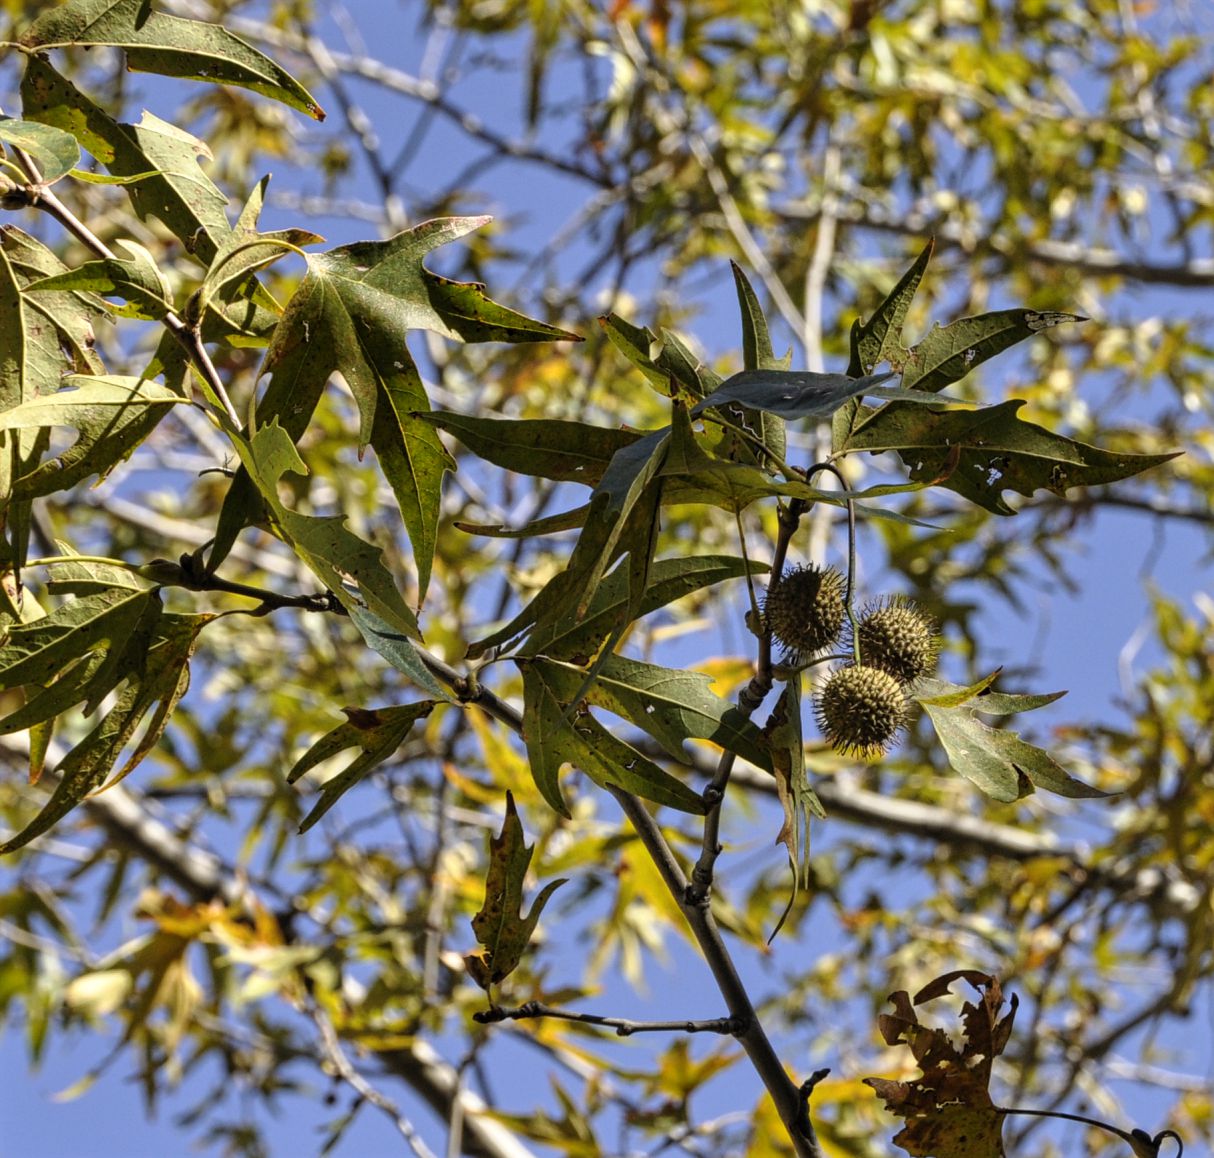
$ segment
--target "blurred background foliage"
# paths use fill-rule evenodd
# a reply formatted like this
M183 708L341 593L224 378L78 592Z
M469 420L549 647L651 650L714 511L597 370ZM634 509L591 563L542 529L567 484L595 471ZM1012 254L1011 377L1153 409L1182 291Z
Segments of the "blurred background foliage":
M911 594L941 619L949 677L967 682L1005 663L1004 688L1054 691L1048 634L1070 614L1065 592L1098 609L1093 656L1121 655L1117 671L1093 667L1028 733L1113 798L991 803L950 772L930 729L915 727L890 759L859 768L827 751L810 728L809 760L830 816L814 826L810 885L768 949L791 885L771 782L743 775L729 800L714 906L792 1071L833 1067L812 1102L827 1154L887 1155L895 1125L859 1077L903 1073L874 1030L887 994L963 966L996 972L1023 1003L995 1100L1179 1130L1190 1154L1214 1142L1209 1035L1214 957L1214 602L1207 596L1214 488L1212 161L1214 19L1203 5L1122 0L744 0L172 3L161 8L222 23L289 67L331 112L320 126L243 90L174 85L131 72L106 48L58 60L97 101L133 121L145 105L209 143L208 173L238 204L273 170L265 228L312 227L334 244L395 231L437 215L494 212L495 224L434 256L442 274L485 280L493 297L584 336L581 346L463 346L416 334L413 348L436 406L472 412L652 427L667 422L665 404L606 342L599 315L676 330L721 374L741 366L729 258L748 270L796 367L844 369L852 320L868 316L932 236L937 253L907 322L908 336L969 313L1015 305L1088 315L973 374L959 389L987 402L1027 398L1024 417L1091 444L1185 456L1117 487L1023 500L1014 519L986 514L937 489L903 497L898 509L943 530L872 520L861 533L861 590ZM328 767L290 788L284 774L343 707L399 703L414 695L339 619L282 612L218 621L203 635L190 692L145 766L4 867L0 897L0 1009L36 1064L55 1040L82 1044L78 1094L103 1070L131 1074L209 1153L276 1153L273 1109L316 1099L336 1154L365 1100L341 1059L399 1102L435 1151L489 1153L783 1155L779 1132L730 1041L606 1039L559 1021L475 1026L484 995L465 982L463 962L507 788L519 804L538 882L567 875L508 994L630 1016L718 1016L676 908L610 798L580 783L564 821L538 798L520 745L479 712L440 705L389 762L302 838L295 831ZM457 522L519 524L569 507L576 490L467 463L449 479L423 627L430 650L453 662L560 567L570 541L471 538ZM204 421L181 407L104 487L46 499L36 513L43 542L138 561L190 551L208 539L223 493L224 448ZM357 409L338 383L300 444L313 474L291 479L300 511L344 514L408 583L412 563L390 492L352 448ZM630 653L710 673L727 694L749 675L741 592L694 595L632 631ZM121 188L63 182L58 191L99 236L147 245L183 302L201 271L164 229L134 220ZM290 592L315 585L270 538L242 540L224 568L230 578ZM735 552L733 518L700 506L666 517L661 554ZM1115 1139L1011 1119L1009 1154L1120 1154ZM127 324L98 331L110 371L138 372L159 336ZM0 816L14 830L30 813L20 736L6 738ZM260 350L218 347L214 359L242 413L256 390ZM843 540L828 511L797 555L838 562ZM855 483L903 478L896 463L870 456L845 466ZM79 265L83 251L28 213L16 221ZM694 857L698 839L690 819L662 814L677 850ZM0 104L15 112L20 58L0 62ZM752 549L774 537L774 509L745 513ZM5 2L6 40L49 5ZM283 261L263 280L285 302L302 268ZM484 673L500 696L521 697L504 664ZM1094 575L1085 552L1113 563Z

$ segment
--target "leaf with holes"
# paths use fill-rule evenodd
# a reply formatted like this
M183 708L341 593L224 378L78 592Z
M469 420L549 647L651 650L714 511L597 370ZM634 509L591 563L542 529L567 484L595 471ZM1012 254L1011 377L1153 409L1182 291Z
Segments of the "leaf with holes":
M907 1045L923 1076L909 1082L876 1078L863 1079L886 1103L886 1108L907 1121L893 1142L917 1158L1003 1158L1002 1113L989 1096L991 1065L1007 1046L1019 1000L1013 995L1007 1015L1000 1016L1004 1002L998 978L973 970L958 970L937 978L916 994L913 1004L905 990L890 995L894 1013L881 1015L878 1025L887 1046ZM943 1029L921 1025L913 1007L946 994L954 981L964 979L981 993L979 1004L965 1003L961 1014L963 1037L959 1047Z
M844 451L897 452L909 469L912 481L934 480L934 484L950 489L987 510L1006 516L1016 512L1002 497L1007 489L1030 498L1039 488L1064 496L1070 487L1100 485L1128 478L1173 459L1181 452L1142 454L1108 451L1081 443L1018 418L1023 400L1014 400L975 411L938 411L919 406L889 407L876 412L849 436Z

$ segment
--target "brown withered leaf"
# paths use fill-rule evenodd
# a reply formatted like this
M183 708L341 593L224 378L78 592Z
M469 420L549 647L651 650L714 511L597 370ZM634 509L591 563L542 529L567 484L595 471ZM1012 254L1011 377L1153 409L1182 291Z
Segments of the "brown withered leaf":
M505 817L500 835L490 838L490 861L486 881L485 900L481 909L472 919L473 930L482 948L464 957L469 974L475 982L487 991L511 973L522 959L543 909L554 891L566 882L564 877L548 883L536 898L526 916L521 913L525 878L535 847L527 845L511 792L507 792Z
M893 1141L916 1158L1005 1158L1002 1136L1003 1113L990 1099L989 1084L993 1060L1005 1049L1019 1001L1013 994L1007 1014L1000 1016L1004 1001L998 978L975 970L956 970L933 980L911 999L904 990L889 996L895 1012L882 1015L877 1023L887 1045L907 1045L923 1074L912 1082L872 1078L864 1079L885 1101L887 1109L906 1120L906 1124ZM959 1048L942 1029L921 1025L914 1007L947 994L956 980L965 980L981 993L979 1003L966 1002L961 1013L963 1040Z

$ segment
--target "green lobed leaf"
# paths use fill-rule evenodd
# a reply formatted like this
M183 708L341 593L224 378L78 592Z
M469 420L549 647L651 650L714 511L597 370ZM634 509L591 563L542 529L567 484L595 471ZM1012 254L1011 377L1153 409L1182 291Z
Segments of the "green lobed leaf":
M505 816L500 834L490 839L484 903L470 923L482 949L465 957L469 975L485 990L500 982L516 968L526 950L542 912L554 891L566 882L563 878L548 883L540 892L526 917L522 916L523 890L534 847L526 845L522 826L517 814L512 794L508 790Z
M587 712L567 719L567 704L560 697L568 678L548 660L516 660L524 678L524 713L523 732L535 784L549 805L564 816L570 816L559 787L559 772L566 763L578 767L600 786L612 784L646 799L694 814L702 814L707 810L701 796L630 746L614 736Z
M151 433L172 406L187 400L160 385L130 376L108 375L103 376L73 375L64 380L69 388L35 399L0 416L0 429L8 426L35 427L70 426L78 429L78 437L71 447L14 481L14 493L28 499L69 489L92 474L103 478Z
M54 70L42 55L30 55L26 60L26 71L22 81L22 97L26 116L69 132L112 173L119 176L151 173L147 179L126 187L133 206L141 221L156 216L187 248L206 264L213 259L218 245L231 230L225 211L227 199L198 166L199 157L211 158L209 150L199 139L145 111L138 125L118 123Z
M672 758L686 763L689 757L683 742L690 738L706 739L771 773L772 755L758 728L733 704L711 691L712 678L704 674L663 667L612 654L606 658L585 697L590 703L622 717L655 739ZM542 657L533 662L543 666L544 680L557 697L568 703L576 696L586 673L579 667Z
M22 295L23 308L49 325L38 325L31 337L34 343L41 342L45 348L42 359L48 367L55 367L56 377L66 371L99 374L104 371L104 365L95 350L94 323L100 318L108 318L107 304L94 294L83 292L57 293L44 291L31 295ZM12 225L0 226L0 247L6 254L23 290L35 281L69 271L53 252L36 239ZM45 381L53 383L49 372Z
M91 652L116 650L120 656L128 645L134 624L138 623L149 609L159 609L159 598L153 590L121 587L67 601L33 622L9 628L0 649L0 688L47 687L64 671Z
M307 474L307 468L286 432L277 423L259 428L250 440L240 436L233 443L244 467L272 515L283 538L350 613L364 605L392 628L413 638L420 638L415 616L406 605L392 577L384 565L380 549L358 537L344 526L343 516L313 517L287 509L278 496L278 482L285 473ZM357 588L358 596L351 594L350 586Z
M261 233L256 228L269 179L265 177L255 187L231 233L220 245L201 283L184 312L185 321L194 325L211 310L215 311L222 324L229 325L238 317L239 303L252 275L301 247L324 241L321 236L309 230L293 228Z
M431 251L485 224L490 218L446 218L425 223L381 242L363 242L307 257L308 273L289 304L274 334L262 370L272 378L257 408L258 423L277 421L294 442L304 433L329 378L339 370L357 401L360 415L359 449L372 445L397 500L412 544L421 595L428 585L436 539L442 475L454 465L433 426L420 417L430 407L419 375L405 344L409 329L427 329L458 340L525 342L576 337L508 309L486 297L480 285L451 282L425 269L424 259ZM217 568L241 530L259 517L260 505L246 478L239 473L226 497L208 566Z
M41 50L79 45L107 45L125 50L128 68L173 77L246 88L279 101L318 120L324 120L324 112L303 86L272 60L220 25L176 17L152 10L150 0L70 0L41 15L19 39L26 48Z
M930 239L916 260L874 312L871 318L859 327L855 339L859 362L858 373L870 373L882 362L887 361L900 365L906 352L900 339L908 311L924 275L934 249L934 239ZM904 385L911 385L904 380Z
M998 672L966 688L927 678L916 683L916 698L929 716L952 767L992 798L1006 802L1017 800L1039 788L1070 798L1104 797L1106 793L1070 776L1047 752L1021 739L1016 733L990 727L977 718L977 714L1009 714L1041 707L1058 699L1063 693L1030 696L993 693L988 690Z
M59 129L32 121L26 121L0 115L0 141L18 148L29 154L38 166L44 184L52 184L69 172L80 162L80 146L71 134Z
M524 656L543 656L585 664L607 637L629 622L631 598L627 569L615 568L597 588L583 616L578 616L572 608L559 618L547 620L530 633L519 653ZM747 574L762 574L769 569L766 564L724 556L696 556L655 561L650 571L649 580L640 604L632 618L639 618L695 591Z
M903 388L935 392L964 377L977 366L1016 344L1060 324L1087 320L1079 315L1050 311L1045 312L1020 308L993 312L957 320L943 327L935 325L925 338L908 352L903 369Z
M201 170L198 159L212 156L204 142L145 111L136 126L117 122L57 72L41 55L28 56L21 91L26 117L69 131L114 176L133 179L124 187L139 220L159 219L196 261L209 268L232 231L226 212L227 198ZM231 301L224 306L228 330L256 336L259 343L276 323L280 312L273 298L253 278L234 289Z
M771 370L786 371L791 367L792 353L791 348L780 358L775 357L767 322L754 290L746 276L736 262L731 261L742 321L743 367L747 370ZM743 411L740 424L752 431L777 460L783 460L787 449L786 427L782 419L762 411ZM723 435L724 457L746 463L759 463L755 447L727 431Z
M1009 515L1016 513L1001 497L1006 489L1028 497L1041 488L1063 496L1069 487L1098 485L1118 481L1167 462L1179 453L1141 454L1108 451L1083 444L1016 417L1024 401L1015 399L976 411L938 411L919 406L910 407L890 406L876 413L852 434L845 450L896 451L909 468L912 481L930 479L996 514Z
M469 450L485 461L514 472L555 481L579 482L591 487L597 486L615 454L643 437L639 432L565 420L485 418L442 411L433 411L418 416L455 436Z
M720 383L719 376L699 362L682 341L670 331L663 330L660 338L647 328L635 326L614 314L607 314L598 319L612 344L663 395L693 403Z
M298 828L301 834L313 827L346 792L384 762L392 758L418 719L428 717L436 701L424 700L415 703L372 709L342 708L348 719L317 740L295 763L287 775L287 783L294 783L312 768L350 748L360 749L358 755L345 769L322 785L320 798Z
M119 238L114 245L131 255L126 259L116 258L91 261L68 271L35 281L26 287L26 292L63 291L87 291L94 294L116 296L127 302L125 306L112 308L117 315L145 320L162 320L173 308L171 291L151 253L143 245Z
M791 362L791 350L780 358L776 358L771 342L768 325L752 285L739 265L731 260L731 268L735 282L742 322L744 369L788 370Z
M160 613L158 601L146 604L135 629L122 640L121 662L111 666L117 694L97 725L71 749L56 768L58 781L52 795L32 821L0 847L0 855L17 849L45 832L106 781L122 753L142 725L143 735L113 782L128 774L159 740L175 706L188 687L188 663L201 629L216 616ZM69 607L96 598L90 595L65 606ZM155 599L155 592L143 592L141 598ZM12 678L13 667L7 668L5 678ZM95 699L100 689L90 688ZM125 590L119 598L132 598Z

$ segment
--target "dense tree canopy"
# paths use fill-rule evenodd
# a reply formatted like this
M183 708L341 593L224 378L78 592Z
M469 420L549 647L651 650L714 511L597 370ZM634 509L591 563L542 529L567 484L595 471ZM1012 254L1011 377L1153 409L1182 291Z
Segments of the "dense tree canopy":
M209 1153L277 1154L274 1108L306 1109L334 1154L367 1136L416 1154L1001 1155L1200 1153L1214 1142L1208 1021L1214 961L1214 604L1205 592L1214 502L1212 398L1214 23L1201 7L1106 0L822 0L818 2L503 0L327 5L186 0L6 3L0 76L1 749L0 1010L35 1066L63 1042L83 1043L77 1096L101 1073L127 1073ZM1078 680L1060 700L1050 640L1078 604L1099 627L1069 649Z

